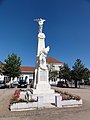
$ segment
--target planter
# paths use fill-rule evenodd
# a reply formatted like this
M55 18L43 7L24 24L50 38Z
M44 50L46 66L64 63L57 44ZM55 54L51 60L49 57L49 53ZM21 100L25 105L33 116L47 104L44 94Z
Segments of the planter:
M82 105L82 99L78 100L71 100L73 99L69 100L62 100L62 96L58 96L60 95L56 96L55 97L55 103L56 107L60 107L71 106L77 106Z
M31 110L41 108L39 109L44 108L46 107L47 109L46 104L46 103L50 103L48 104L54 103L56 107L61 107L74 106L72 107L82 105L82 98L81 100L79 96L75 96L74 94L74 96L65 92L64 94L66 95L69 95L70 98L71 96L76 98L76 100L71 99L69 100L63 99L62 95L61 95L57 93L52 96L50 94L46 95L48 94L36 95L31 94L33 95L31 95L30 93L29 98L28 100L26 96L25 98L26 94L26 93L25 91L21 91L19 95L19 91L16 91L13 97L10 102L10 106L9 107L11 111L18 111L27 110ZM20 99L18 100L18 98L22 98ZM65 97L68 98L67 96ZM14 102L16 102L17 100L17 103ZM30 101L31 100L33 101ZM26 102L27 101L29 102Z
M13 111L26 110L28 109L29 110L33 108L37 108L38 105L37 102L33 102L25 103L27 102L22 102L20 103L14 103L10 105L10 110Z
M82 105L82 99L78 100L66 100L60 101L60 105L63 106L73 106L78 105Z

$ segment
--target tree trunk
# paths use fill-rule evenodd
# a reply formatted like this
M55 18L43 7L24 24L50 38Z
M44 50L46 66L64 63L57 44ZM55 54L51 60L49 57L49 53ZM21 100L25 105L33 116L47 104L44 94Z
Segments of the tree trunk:
M65 83L67 83L67 80L65 78Z
M75 80L75 88L77 88L77 80Z
M80 80L79 82L79 89L80 87Z

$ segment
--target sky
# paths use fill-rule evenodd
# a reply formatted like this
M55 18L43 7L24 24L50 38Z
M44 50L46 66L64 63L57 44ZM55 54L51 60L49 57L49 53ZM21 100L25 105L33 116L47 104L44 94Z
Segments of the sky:
M90 18L90 0L0 0L0 62L1 60L4 64L4 60L8 58L8 54L16 53L21 59L22 61L22 66L35 66L36 62L36 56L37 48L38 40L37 42L38 28L38 23L33 20L37 18L42 18L46 20L44 24L43 31L44 32L46 37L45 40L46 47L50 45L50 50L48 56L50 56L56 59L69 65L69 67L72 67L77 59L81 59L82 63L85 64L86 67L90 69Z

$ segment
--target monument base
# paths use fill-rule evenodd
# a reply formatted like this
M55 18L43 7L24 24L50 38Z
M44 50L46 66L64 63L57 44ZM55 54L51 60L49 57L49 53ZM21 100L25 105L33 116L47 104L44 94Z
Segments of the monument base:
M42 82L38 84L37 85L36 89L32 89L33 91L33 95L40 96L44 97L43 98L43 103L55 103L55 94L53 89L51 89L51 85L50 87L49 83Z
M55 94L53 89L49 89L45 90L47 89L43 90L38 89L37 91L37 89L33 89L33 95L39 97L37 96L42 96L43 98L43 103L55 103L55 98L56 92Z
M38 84L37 83L36 89L33 89L33 94L50 94L54 93L54 92L53 88L52 90L50 84L46 82L42 82Z
M44 70L43 70L39 67L40 68L36 69L35 79L37 80L34 80L38 82L34 84L37 84L33 86L35 86L35 89L33 89L33 94L44 94L45 92L45 94L49 93L50 94L54 93L54 90L52 90L50 84L49 85L48 74L48 69Z

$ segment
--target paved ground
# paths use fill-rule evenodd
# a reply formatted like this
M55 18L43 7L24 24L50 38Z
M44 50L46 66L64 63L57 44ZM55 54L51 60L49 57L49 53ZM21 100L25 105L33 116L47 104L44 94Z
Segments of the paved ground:
M82 89L75 89L65 88L61 89L64 91L68 91L68 92L76 94L81 96L83 100L83 106L74 108L58 108L48 109L38 110L32 111L16 112L12 112L8 110L9 100L12 95L14 92L16 88L12 89L0 89L0 120L90 120L90 89L86 88L88 89L80 88ZM60 89L59 87L58 89Z

